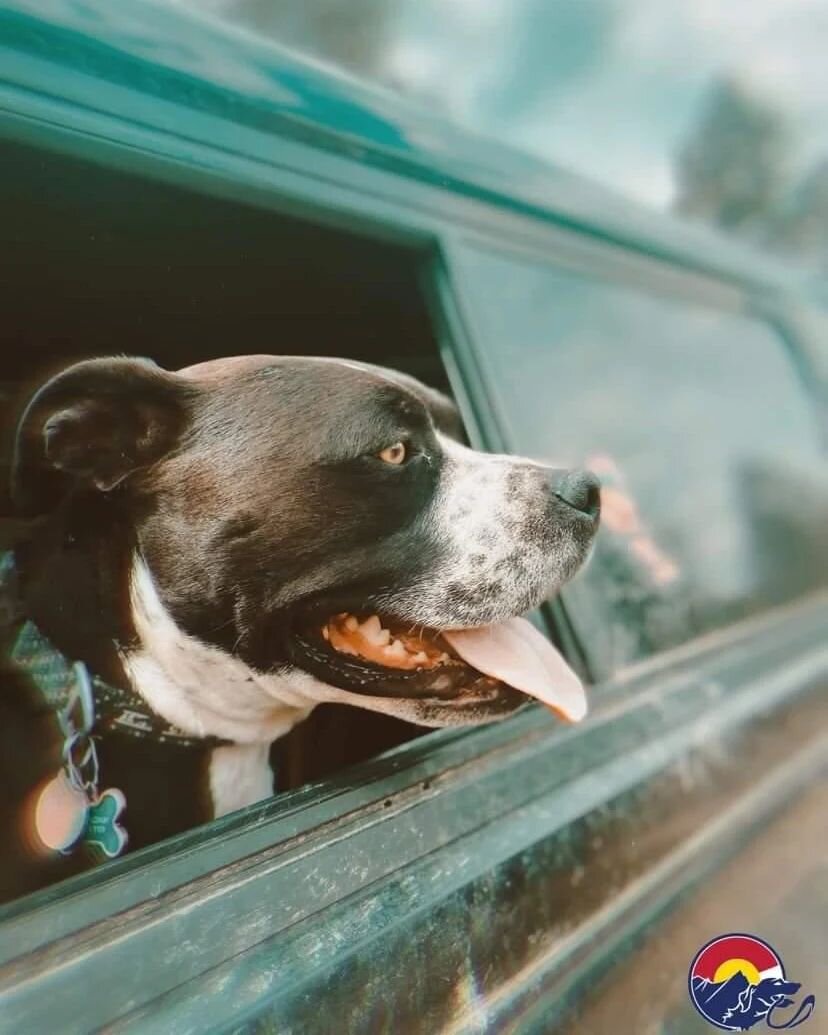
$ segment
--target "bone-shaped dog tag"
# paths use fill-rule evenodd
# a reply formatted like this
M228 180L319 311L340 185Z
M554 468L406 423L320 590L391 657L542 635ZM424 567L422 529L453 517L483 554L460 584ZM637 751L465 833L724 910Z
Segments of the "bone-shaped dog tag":
M109 858L115 858L121 853L127 842L127 834L117 821L126 806L125 795L118 788L110 788L101 793L97 799L89 805L84 841L100 849Z

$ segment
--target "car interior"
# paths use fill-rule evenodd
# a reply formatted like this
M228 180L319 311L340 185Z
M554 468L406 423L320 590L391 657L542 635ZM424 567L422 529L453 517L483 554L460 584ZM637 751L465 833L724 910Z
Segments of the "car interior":
M37 385L71 362L98 355L127 354L147 356L169 369L227 355L264 353L343 356L400 369L447 393L449 387L418 276L424 258L420 252L250 206L187 191L67 157L5 143L1 176L7 204L2 233L5 254L14 256L3 277L0 340L4 360L0 399L5 414L0 451L0 519L10 517L7 470L15 412ZM342 706L324 705L275 747L278 788L287 789L314 780L424 733L423 729L400 720Z

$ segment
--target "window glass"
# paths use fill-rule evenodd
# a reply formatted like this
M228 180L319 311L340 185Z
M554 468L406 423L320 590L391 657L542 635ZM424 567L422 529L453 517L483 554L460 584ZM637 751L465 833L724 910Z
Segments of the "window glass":
M792 598L823 580L828 552L828 486L815 413L785 344L768 326L738 314L661 298L534 264L468 249L458 253L457 271L510 447L548 460L590 465L604 480L604 526L590 567L564 596L577 622L590 626L589 645L606 667L614 667L718 625Z
M181 0L194 10L207 11L388 87L465 126L609 186L642 203L714 225L753 244L821 270L828 262L828 78L823 70L828 43L828 5L815 0L585 0L313 0L278 4L265 0Z

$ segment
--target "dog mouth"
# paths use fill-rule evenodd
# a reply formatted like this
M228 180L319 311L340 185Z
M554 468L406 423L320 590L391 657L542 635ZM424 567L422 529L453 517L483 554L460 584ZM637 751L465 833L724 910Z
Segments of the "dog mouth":
M550 641L525 618L515 617L493 624L463 629L436 629L402 622L385 615L338 612L323 621L308 622L294 631L291 641L292 660L307 672L338 688L370 696L415 699L456 709L472 708L496 715L511 712L531 698L539 700L565 721L579 721L586 713L586 700L582 683Z

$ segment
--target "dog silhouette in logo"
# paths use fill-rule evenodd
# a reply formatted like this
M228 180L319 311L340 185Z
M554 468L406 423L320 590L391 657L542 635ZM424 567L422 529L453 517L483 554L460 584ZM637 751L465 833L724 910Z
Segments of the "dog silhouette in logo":
M796 1016L785 1023L775 1024L772 1017L773 1011L794 1005L793 996L800 990L800 984L780 977L768 977L753 985L741 972L737 972L725 981L717 983L699 977L693 978L693 992L708 1018L727 1028L745 1031L764 1020L770 1028L781 1029L796 1026L806 1020L813 1009L813 996L808 996L803 1002Z

